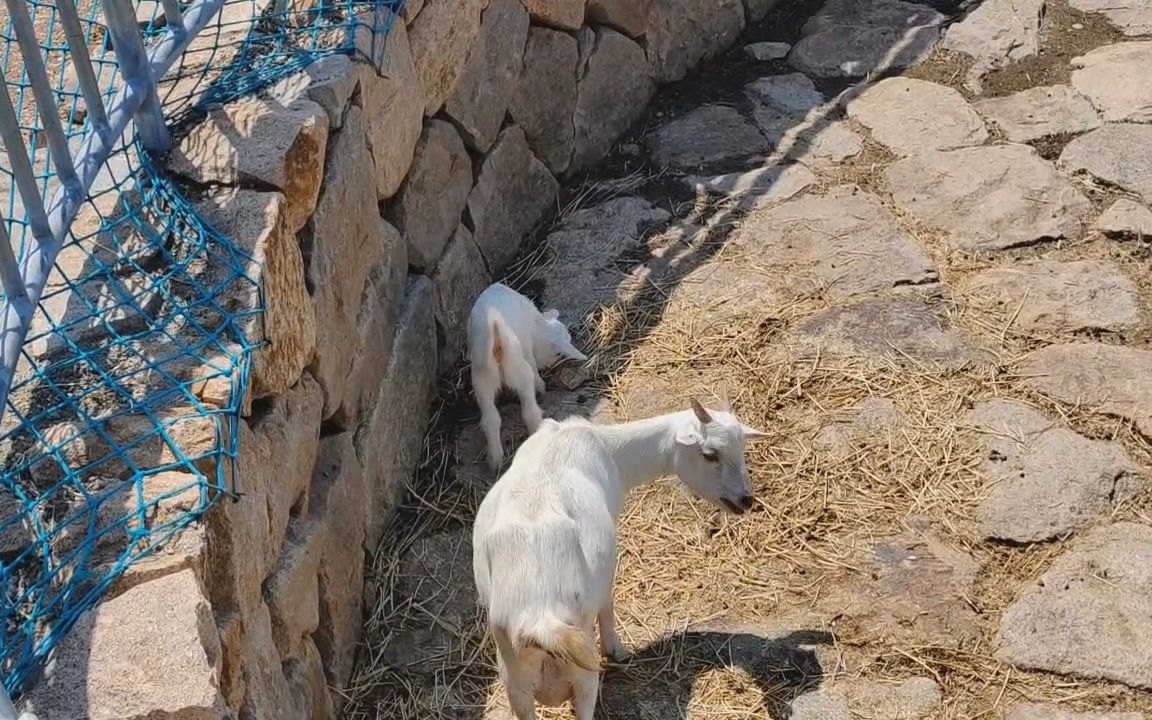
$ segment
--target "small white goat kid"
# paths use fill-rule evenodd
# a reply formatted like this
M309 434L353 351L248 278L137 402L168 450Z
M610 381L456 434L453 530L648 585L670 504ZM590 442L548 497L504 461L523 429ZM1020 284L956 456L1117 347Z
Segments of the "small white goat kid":
M542 414L536 399L536 393L542 393L546 387L538 371L565 359L584 361L588 358L573 346L568 328L559 319L557 309L547 309L542 314L528 298L500 283L494 283L479 295L470 313L467 332L473 390L481 413L481 426L486 438L488 464L494 472L503 464L504 455L500 437L501 418L496 407L496 396L502 386L508 386L516 392L521 402L523 418L529 433L534 433L540 425Z
M755 504L744 458L744 441L765 434L742 424L730 411L708 411L693 399L691 410L620 425L595 425L583 419L543 420L538 431L523 443L506 473L496 482L479 506L473 531L473 570L480 605L486 610L489 628L496 644L499 668L516 719L535 719L535 701L552 707L572 698L576 720L592 720L599 688L599 662L593 627L599 623L599 652L618 660L627 654L614 628L613 586L617 559L617 520L629 489L667 474L675 474L693 493L739 515Z

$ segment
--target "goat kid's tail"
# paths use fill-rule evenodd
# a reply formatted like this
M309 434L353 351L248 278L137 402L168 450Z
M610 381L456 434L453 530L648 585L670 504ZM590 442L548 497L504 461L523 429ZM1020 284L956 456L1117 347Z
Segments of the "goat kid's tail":
M600 671L600 660L599 653L593 637L577 626L556 622L533 630L519 636L516 641L517 649L533 648L538 649L564 662L574 664L587 671L596 672Z

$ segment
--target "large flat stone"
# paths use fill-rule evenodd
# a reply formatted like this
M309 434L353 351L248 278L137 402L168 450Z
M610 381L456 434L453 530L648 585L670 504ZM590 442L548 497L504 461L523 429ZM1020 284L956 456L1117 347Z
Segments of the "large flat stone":
M980 507L980 524L985 537L1014 542L1042 542L1091 525L1111 512L1115 504L1132 498L1142 483L1141 470L1119 443L1091 440L1063 427L1031 408L1011 400L990 400L977 405L965 421L982 434L987 455L980 471L991 486Z
M196 206L206 221L228 237L251 259L247 273L253 282L239 281L229 293L228 307L236 311L248 311L251 319L244 323L249 342L264 340L269 343L256 351L253 363L253 396L258 398L280 394L296 383L315 351L317 336L315 319L305 282L304 262L295 236L288 224L285 197L277 193L266 193L244 190L231 190L209 197ZM264 312L258 315L249 312L260 306L262 300Z
M480 34L481 16L485 4L483 0L426 0L424 7L408 28L414 64L423 87L426 116L435 115L452 95L463 71L466 62Z
M1147 0L1070 0L1071 7L1086 13L1100 13L1106 16L1108 20L1125 34L1131 36L1152 35L1152 4Z
M1036 55L1040 44L1040 26L1044 11L1044 0L987 0L975 6L963 19L948 28L941 47L954 52L964 53L975 59L974 73L978 75L989 70Z
M1101 216L1097 221L1096 228L1107 235L1112 236L1139 238L1152 237L1152 208L1132 200L1122 198L1114 202Z
M956 90L934 83L903 77L886 78L868 88L847 104L848 115L870 129L873 137L900 155L916 154L929 150L945 150L982 144L989 136L981 118Z
M383 200L391 197L400 186L408 172L420 137L427 102L420 76L417 72L408 33L402 23L395 23L387 37L387 51L381 60L378 72L364 71L361 80L361 103L368 132L369 149L375 166L375 185L378 200Z
M520 0L489 0L488 8L483 13L480 34L456 85L455 93L447 100L445 110L461 129L466 141L479 152L487 152L498 134L521 70L529 28L529 16Z
M1152 203L1152 124L1119 123L1106 125L1074 140L1066 146L1060 157L1060 166L1069 172L1085 172L1103 182L1141 195L1146 203Z
M567 33L539 27L531 27L528 34L521 73L510 100L509 111L514 119L523 129L527 140L534 153L555 174L563 173L567 169L572 157L575 133L573 122L577 100L577 67L579 53L576 39Z
M1032 703L1020 703L1011 707L1005 715L1005 720L1145 720L1145 715L1138 712L1077 712L1067 710L1055 705Z
M1152 688L1152 528L1134 523L1117 523L1092 532L1057 560L1036 582L1030 584L1004 614L999 628L997 658L1020 667L1088 678L1109 680L1144 689Z
M1152 41L1118 43L1102 47L1072 60L1073 71L1071 80L1074 87L1089 99L1109 122L1152 122L1152 89L1146 81L1146 70L1152 62Z
M1032 148L1022 145L998 145L928 153L898 161L887 168L884 174L898 205L924 223L946 233L950 244L968 250L999 250L1028 245L1044 240L1079 237L1091 205L1073 184L1040 158Z
M472 188L473 176L472 160L464 143L452 123L434 118L425 125L410 172L398 195L390 206L389 219L404 236L407 242L408 262L417 269L429 273L434 269L460 219Z
M648 16L645 37L648 57L657 81L662 84L679 80L686 76L691 69L700 63L713 57L730 46L744 29L744 8L741 0L715 0L705 5L699 5L693 0L653 0Z
M976 105L977 109L997 124L1012 142L1025 143L1051 135L1078 134L1099 127L1102 121L1091 103L1067 84L1027 89L1007 96L981 100Z
M1113 262L1087 260L1069 262L1041 261L1034 264L990 269L977 274L965 283L964 289L974 302L986 305L1011 319L1011 327L1028 332L1069 332L1102 330L1121 333L1140 326L1139 295L1137 287Z
M664 125L651 134L646 141L653 160L658 166L694 170L727 161L738 160L766 152L769 147L767 140L756 127L733 107L720 105L704 105Z
M748 99L755 103L791 116L803 117L810 111L821 107L825 101L823 94L818 90L812 80L802 73L790 73L786 74L765 76L747 84L744 89L744 93Z
M916 64L928 56L939 38L939 26L944 20L944 16L924 5L892 0L831 0L803 26L804 37L794 45L787 59L794 67L813 77L862 77L882 70L897 69Z
M1019 371L1027 387L1066 403L1081 406L1092 411L1133 421L1142 434L1152 437L1152 351L1095 343L1070 343L1045 347L1029 356Z
M818 178L805 166L799 163L787 165L774 164L745 172L724 174L715 176L688 176L684 181L695 190L728 197L737 200L739 208L747 210L757 209L786 200L815 182Z
M435 273L431 277L436 287L436 316L444 335L445 346L441 355L441 367L446 368L462 355L467 318L477 297L492 281L480 252L467 228L461 225L456 230Z
M655 90L651 69L645 59L644 51L636 42L608 28L599 28L595 32L593 45L577 88L577 99L574 118L574 155L569 170L573 171L589 166L602 158L614 143L640 116ZM623 97L629 98L629 102L620 102Z
M748 253L748 261L775 278L781 291L797 295L822 294L832 299L842 300L904 286L936 282L938 274L931 260L875 197L852 186L840 186L823 195L807 195L748 216L728 241L734 250Z
M31 688L27 704L43 718L106 720L145 720L162 717L196 720L222 720L230 716L218 687L220 641L213 624L211 608L190 568L132 588L119 596L105 601L82 617L57 648L43 678ZM124 630L129 627L139 630L129 635Z
M852 410L849 417L826 426L816 435L814 445L838 457L847 457L858 444L871 438L882 438L907 425L907 417L893 401L885 398L868 398Z
M841 120L828 120L835 112L808 77L799 73L763 77L750 83L744 89L745 96L754 103L753 118L774 149L767 161L773 164L782 160L793 160L817 167L829 166L859 153L862 149L862 139Z
M555 203L559 185L547 168L532 154L521 128L513 126L504 130L481 166L474 186L467 200L467 209L472 221L474 237L492 272L499 272L514 258L527 234Z

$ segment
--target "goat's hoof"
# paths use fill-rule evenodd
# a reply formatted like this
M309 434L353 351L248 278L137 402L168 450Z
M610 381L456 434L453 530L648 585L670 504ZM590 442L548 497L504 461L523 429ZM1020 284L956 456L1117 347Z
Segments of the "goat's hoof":
M628 661L631 655L625 648L620 647L601 650L602 654L609 664L622 664Z

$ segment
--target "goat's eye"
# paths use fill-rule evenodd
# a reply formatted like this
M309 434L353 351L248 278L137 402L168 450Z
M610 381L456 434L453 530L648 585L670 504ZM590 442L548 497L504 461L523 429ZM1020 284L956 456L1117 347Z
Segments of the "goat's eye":
M706 461L715 463L719 461L719 457L717 453L713 451L703 451L702 454Z

